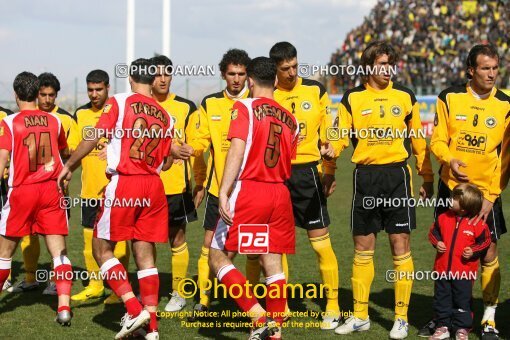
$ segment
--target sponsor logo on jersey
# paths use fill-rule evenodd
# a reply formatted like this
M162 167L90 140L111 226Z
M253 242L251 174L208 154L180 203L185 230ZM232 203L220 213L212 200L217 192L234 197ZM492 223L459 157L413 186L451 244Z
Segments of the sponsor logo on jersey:
M233 109L231 113L231 120L235 120L238 116L238 109Z
M461 130L457 139L457 150L471 153L480 154L484 154L486 148L487 140L487 134L483 133Z
M266 224L240 224L238 227L238 254L267 254L269 251L269 226Z
M312 104L308 101L303 101L301 104L301 106L302 110L307 111L308 111L312 108Z
M491 128L491 129L495 127L497 124L497 120L493 117L488 117L485 121L485 123L486 127Z
M470 236L474 236L474 233L473 232L468 230L464 230L463 233L466 235Z
M390 110L391 110L392 115L396 117L400 116L402 114L402 110L400 106L396 105L395 105L393 106L392 106Z

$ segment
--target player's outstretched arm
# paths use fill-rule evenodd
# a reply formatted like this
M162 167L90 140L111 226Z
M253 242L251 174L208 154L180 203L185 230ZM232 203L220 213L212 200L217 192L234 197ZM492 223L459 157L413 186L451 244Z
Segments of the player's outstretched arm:
M243 159L246 143L245 141L239 138L232 138L230 147L226 159L224 172L219 192L219 207L220 215L227 225L232 225L233 222L228 201L229 194L236 179L239 173Z
M96 138L89 140L84 140L80 142L80 143L69 159L67 161L58 177L57 181L60 193L64 193L67 188L68 184L72 177L72 173L80 164L81 160L95 148L101 136L96 136Z

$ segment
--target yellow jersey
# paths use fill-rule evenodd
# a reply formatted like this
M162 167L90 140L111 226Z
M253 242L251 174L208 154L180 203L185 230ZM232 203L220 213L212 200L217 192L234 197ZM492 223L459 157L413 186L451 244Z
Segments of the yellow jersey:
M354 149L351 161L356 164L369 165L380 165L404 162L414 153L416 160L416 168L419 175L427 182L433 182L433 173L430 160L430 151L427 145L423 128L422 128L418 103L413 92L404 86L390 81L389 85L383 90L374 89L368 84L363 84L347 91L342 98L339 111L340 116L339 133L341 140L340 150L346 149L351 138Z
M188 141L196 126L195 118L193 116L197 109L194 103L170 92L165 101L158 102L168 113L172 119L174 128L173 143L181 144L186 141ZM166 195L180 194L184 192L191 192L191 185L190 181L191 175L191 163L195 166L202 164L200 169L195 170L195 178L199 177L203 180L205 172L205 165L204 161L200 162L200 160L195 161L193 156L190 161L181 161L173 164L169 170L160 172L160 176L163 182ZM200 182L200 179L196 179L196 182ZM203 159L202 154L198 157Z
M105 175L107 160L100 160L98 156L101 151L104 147L98 144L92 151L81 160L82 171L81 174L81 198L88 199L94 199L101 198L105 187L109 181ZM94 128L104 109L95 110L90 102L77 109L74 116L76 120L76 128L71 131L68 140L69 148L74 150L83 139L83 132L85 128ZM107 138L102 138L100 142L107 142Z
M75 117L65 110L55 105L51 112L56 113L59 117L62 123L62 125L69 145L69 136L73 130L77 128ZM70 150L72 150L70 146Z
M219 186L221 182L227 153L230 146L230 142L227 138L230 125L232 109L236 99L229 98L225 90L205 97L202 101L198 113L195 130L189 144L196 152L204 152L210 147L209 163L207 169L207 173L206 188L209 193L217 197L219 194ZM239 99L243 99L248 97L248 91L245 89Z
M508 138L508 127L510 119L510 97L494 87L489 96L483 100L474 93L468 84L461 86L451 87L441 92L437 100L437 109L434 124L435 125L431 142L431 149L442 165L440 173L441 179L452 190L458 183L450 169L450 161L457 158L467 165L459 170L466 173L470 182L480 188L486 199L492 202L500 195L504 181L501 176L502 162L508 164L509 150L502 151L506 129Z
M277 86L277 88L274 92L274 99L281 105L294 115L298 123L300 131L300 140L297 147L296 159L292 160L292 164L302 164L321 160L319 142L325 143L330 142L335 149L338 149L338 141L328 139L328 129L334 126L335 117L332 116L330 108L331 102L327 93L323 85L316 81L298 77L295 86L289 91ZM334 174L336 167L334 161L323 161L324 173L329 174Z

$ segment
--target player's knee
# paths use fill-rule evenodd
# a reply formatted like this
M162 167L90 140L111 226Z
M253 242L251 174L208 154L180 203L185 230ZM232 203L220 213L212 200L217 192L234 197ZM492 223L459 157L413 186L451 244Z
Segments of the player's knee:
M403 234L391 234L390 237L390 241L392 253L395 256L397 256L405 254L409 252L410 252L410 239L409 234L401 233Z
M186 241L185 233L183 227L179 227L175 232L171 232L170 237L169 235L170 244L172 248L176 248L179 247L185 243Z

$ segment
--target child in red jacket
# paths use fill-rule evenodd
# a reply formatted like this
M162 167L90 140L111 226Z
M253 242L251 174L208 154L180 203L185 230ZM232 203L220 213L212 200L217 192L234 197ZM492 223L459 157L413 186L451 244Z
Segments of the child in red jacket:
M483 194L475 185L463 183L456 186L452 192L453 203L450 210L440 215L437 220L432 226L429 233L429 240L437 250L434 270L440 278L435 281L434 294L434 309L437 326L435 333L429 339L433 340L450 339L450 330L454 333L457 340L467 340L469 331L472 326L473 318L471 310L472 294L472 287L476 277L480 255L489 247L491 240L488 225L481 220L475 225L468 222L478 214L482 206Z

